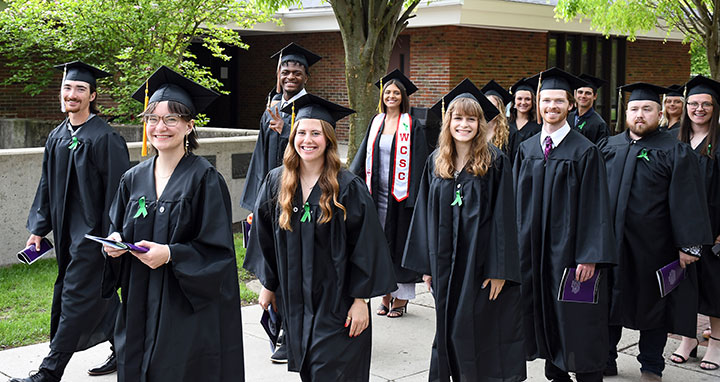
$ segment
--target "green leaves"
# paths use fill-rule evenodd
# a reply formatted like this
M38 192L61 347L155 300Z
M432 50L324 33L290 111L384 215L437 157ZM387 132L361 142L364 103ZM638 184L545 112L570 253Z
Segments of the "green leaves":
M0 54L9 67L12 74L3 84L18 83L26 84L24 91L34 95L56 86L57 74L51 65L80 59L115 74L109 79L99 81L99 91L112 97L115 105L104 105L103 112L118 117L117 122L130 122L141 111L142 105L129 97L158 66L166 65L206 86L222 92L223 83L212 76L210 70L191 61L194 57L188 50L190 43L199 40L212 56L225 60L231 59L224 49L229 46L247 48L238 33L228 27L248 28L255 24L270 21L276 8L288 1L263 0L263 7L258 7L256 0L116 0L7 0L5 9L0 10Z

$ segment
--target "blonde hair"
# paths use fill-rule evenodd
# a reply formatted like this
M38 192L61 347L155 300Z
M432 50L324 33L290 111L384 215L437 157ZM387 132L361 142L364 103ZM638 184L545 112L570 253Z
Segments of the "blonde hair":
M505 112L505 106L501 98L497 96L493 95L489 95L488 97L498 109L500 112L496 118L495 116L495 123L494 136L492 142L497 148L503 149L507 145L509 137L509 126Z
M468 161L465 166L468 172L475 176L483 176L488 170L492 161L492 157L486 137L488 128L484 116L482 109L478 102L469 98L457 98L451 102L445 114L438 141L438 151L435 158L435 174L441 178L452 179L455 171L459 171L463 169L456 169L454 163L454 158L457 154L454 140L451 134L450 125L454 113L467 116L473 116L478 118L478 129L477 133L471 142L470 152Z
M321 214L317 221L322 224L329 222L332 218L333 213L331 204L343 211L345 220L347 216L347 212L344 206L338 202L339 186L337 178L341 168L341 163L338 151L338 146L334 128L328 122L320 120L326 144L323 169L318 180L318 184L322 193L320 200ZM279 219L279 227L292 232L291 219L293 211L293 199L299 183L300 176L299 171L301 159L295 148L294 142L300 121L297 121L291 131L283 160L284 170L282 174L278 196L278 202L281 211Z

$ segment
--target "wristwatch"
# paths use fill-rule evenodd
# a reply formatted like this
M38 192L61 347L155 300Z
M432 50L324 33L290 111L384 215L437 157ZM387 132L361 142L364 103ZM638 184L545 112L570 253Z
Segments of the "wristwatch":
M370 301L370 299L368 298L364 298L363 300L367 305Z

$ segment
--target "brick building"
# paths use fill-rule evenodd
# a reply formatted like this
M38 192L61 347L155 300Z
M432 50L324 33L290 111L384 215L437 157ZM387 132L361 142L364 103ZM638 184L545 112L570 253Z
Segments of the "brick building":
M418 85L419 91L411 97L411 106L428 107L466 76L479 85L493 78L506 88L522 77L532 75L551 66L557 66L577 74L584 72L609 80L611 85L601 89L596 108L606 119L614 119L617 86L642 80L663 85L686 82L690 74L689 46L681 44L682 36L674 33L666 39L664 32L641 34L635 42L628 42L622 37L606 38L591 30L588 22L562 22L554 19L554 1L533 0L435 0L428 4L424 0L395 45L389 69L399 68ZM284 25L261 24L250 30L238 30L250 49L229 49L233 60L226 62L213 60L197 46L192 47L199 53L200 63L211 67L214 74L224 82L231 94L220 98L208 111L213 126L244 128L257 128L267 94L275 83L275 62L268 57L292 40L324 57L311 68L307 90L347 106L347 90L344 79L344 49L339 30L330 6L318 0L305 0L303 9L289 9L278 13ZM58 118L56 92L47 92L35 97L28 97L19 92L20 87L10 88L0 88L0 115L33 118ZM340 139L347 140L347 124L345 120L338 128ZM0 66L0 79L5 74Z

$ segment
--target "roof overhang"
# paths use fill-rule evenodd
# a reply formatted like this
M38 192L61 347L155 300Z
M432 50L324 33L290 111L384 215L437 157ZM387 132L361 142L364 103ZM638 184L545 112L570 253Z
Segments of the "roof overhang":
M423 0L416 10L416 16L409 20L408 28L444 26L461 26L512 30L593 34L600 35L599 31L591 29L589 20L566 22L556 19L554 15L555 0L435 0L431 1ZM325 2L314 0L306 0L304 8L283 9L275 15L282 21L282 25L271 23L258 24L254 28L241 30L241 34L246 35L276 33L302 33L340 31L331 6ZM653 39L675 41L681 41L685 36L677 31L667 35L666 31L656 30L636 35L641 39ZM238 29L233 25L227 25L231 28Z

